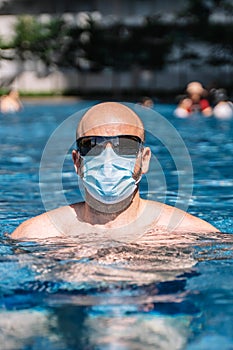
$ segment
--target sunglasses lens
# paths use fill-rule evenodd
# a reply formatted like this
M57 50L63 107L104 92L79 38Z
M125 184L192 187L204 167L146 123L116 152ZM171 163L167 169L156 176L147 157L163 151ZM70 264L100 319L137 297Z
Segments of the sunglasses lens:
M102 151L103 148L99 145L97 138L98 137L94 137L90 136L91 137L84 137L77 140L77 148L80 153L81 156L95 156L99 155Z
M81 156L86 156L91 149L91 138L89 138L83 137L85 138L81 138L77 140L77 148L80 153Z
M141 139L137 136L125 135L118 136L109 137L95 136L89 136L81 138L77 140L77 148L81 156L97 156L101 154L105 148L106 144L109 143L112 145L114 152L120 156L137 156L139 150L142 143Z
M133 156L137 155L140 147L141 141L139 138L132 136L119 136L119 144L118 149L116 153L121 156Z

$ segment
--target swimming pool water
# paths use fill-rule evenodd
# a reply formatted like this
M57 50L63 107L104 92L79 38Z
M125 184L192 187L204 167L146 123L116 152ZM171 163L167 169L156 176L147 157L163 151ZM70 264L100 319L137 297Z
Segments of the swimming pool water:
M44 211L39 184L39 171L42 153L51 134L72 114L96 102L82 101L75 103L51 104L25 104L23 111L17 114L0 115L1 126L0 131L1 142L0 157L1 200L0 213L1 222L0 269L0 346L2 350L25 349L69 350L78 349L113 350L169 349L206 350L233 349L233 227L232 223L233 185L232 167L233 145L232 121L220 121L194 116L187 120L176 119L172 113L174 106L158 104L154 107L182 137L191 156L193 175L192 182L188 159L179 159L186 156L181 142L174 143L178 150L174 158L174 147L167 126L163 132L168 134L164 139L156 140L160 126L149 112L142 116L147 134L147 143L152 147L153 157L150 172L142 181L140 189L142 196L183 207L189 201L188 212L208 221L222 231L222 234L201 235L190 233L184 234L181 240L172 236L165 238L161 234L150 246L131 242L118 242L114 240L102 240L94 234L87 237L83 235L78 243L69 239L26 242L12 241L6 233L10 234L19 223ZM68 153L63 166L63 186L66 199L70 203L82 199L81 193L77 188L78 182ZM48 195L48 205L59 206L59 193L54 193L53 184L56 180L56 164L51 160L49 167L48 186L44 185ZM56 147L57 153L69 130L64 130L64 137ZM182 190L178 199L177 194L180 186L178 172L182 179ZM170 141L172 151L168 150ZM179 169L175 166L182 163Z

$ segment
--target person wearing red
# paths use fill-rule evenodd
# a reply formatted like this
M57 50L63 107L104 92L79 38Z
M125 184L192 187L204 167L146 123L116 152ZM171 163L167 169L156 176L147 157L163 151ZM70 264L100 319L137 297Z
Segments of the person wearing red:
M205 89L203 87L201 83L194 81L195 82L190 82L187 86L186 91L186 95L179 103L177 107L174 112L175 116L182 118L186 118L190 116L194 113L200 113L204 115L205 117L209 117L212 116L213 112L208 100L206 97L207 93Z
M212 115L212 107L210 106L209 101L205 98L206 92L201 83L195 81L188 84L186 90L188 96L192 102L191 107L191 113L201 112L204 116L208 117Z

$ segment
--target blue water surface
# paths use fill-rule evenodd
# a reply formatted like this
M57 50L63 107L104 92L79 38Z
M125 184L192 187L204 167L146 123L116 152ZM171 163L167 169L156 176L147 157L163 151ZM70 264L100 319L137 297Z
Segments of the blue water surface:
M233 192L232 160L233 156L233 121L222 121L197 115L185 120L173 117L174 105L156 104L153 113L148 109L141 115L146 129L147 143L152 149L152 159L150 171L142 180L140 187L141 196L179 207L209 222L223 232L220 234L200 235L191 233L184 236L183 241L174 239L166 243L160 236L153 246L145 247L132 243L116 242L99 245L89 237L79 244L65 239L58 242L53 240L18 242L10 239L10 233L23 221L41 213L47 208L62 205L56 185L59 171L55 158L61 155L64 145L67 151L62 168L63 199L69 203L82 200L82 192L78 187L78 181L73 167L70 153L75 139L75 129L72 123L80 118L82 110L98 101L81 101L50 104L43 102L37 103L25 103L24 110L16 114L0 115L1 128L0 169L1 190L0 223L1 227L0 264L0 342L2 350L35 350L39 349L56 350L100 350L145 349L228 350L233 349L233 226L232 222ZM52 135L59 135L52 144L54 157L48 165L48 171L40 184L41 157ZM61 127L70 116L72 121L70 128Z

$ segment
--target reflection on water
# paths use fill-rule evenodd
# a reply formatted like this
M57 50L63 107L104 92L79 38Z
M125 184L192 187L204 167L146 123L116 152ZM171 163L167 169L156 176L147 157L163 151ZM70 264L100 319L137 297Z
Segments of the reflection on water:
M49 349L58 350L70 349L74 350L85 349L138 349L182 349L186 342L189 332L190 317L175 317L165 316L147 315L138 313L121 315L121 312L112 308L112 314L109 314L107 310L103 308L99 315L94 309L85 307L68 305L57 308L50 309L49 313L44 310L20 311L8 313L4 312L2 314L3 319L8 319L4 322L0 318L0 327L1 327L0 340L4 350L21 349ZM19 324L23 325L18 328ZM4 332L4 337L1 336Z
M227 274L232 273L233 236L228 234L213 234L208 236L190 233L177 238L161 235L153 244L139 243L106 242L82 243L66 239L61 240L51 239L46 241L22 242L12 241L9 237L1 240L1 289L2 293L0 321L0 342L5 345L4 350L45 348L54 350L85 349L208 349L200 346L200 341L205 343L203 337L199 341L198 337L203 331L203 326L209 329L214 317L216 323L220 323L220 310L215 304L220 303L226 318L232 317L233 308L229 309L229 301L232 297L233 281L222 283ZM225 331L224 340L227 345L232 344L232 336L225 322ZM225 270L225 274L216 274L220 264ZM222 335L222 327L219 327L218 336ZM215 280L209 274L212 270Z

